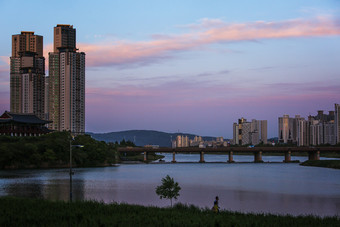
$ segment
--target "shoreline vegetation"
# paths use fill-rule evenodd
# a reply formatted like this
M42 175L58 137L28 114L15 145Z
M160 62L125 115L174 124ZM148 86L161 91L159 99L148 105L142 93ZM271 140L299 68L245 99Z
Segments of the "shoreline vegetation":
M40 199L14 198L12 197L0 197L0 226L291 226L340 226L340 219L336 216L331 217L305 216L243 213L224 210L217 213L208 208L202 209L192 205L185 205L178 203L172 208L147 207L138 205L118 204L117 203L105 204L103 202L89 201L76 201L71 203L63 201L52 201Z
M109 166L126 161L131 161L135 162L144 161L144 157L141 153L131 152L127 154L119 153L117 148L129 146L133 147L135 144L130 141L126 141L124 140L119 143L107 143L103 141L98 141L94 139L89 135L78 135L73 140L69 132L64 131L62 132L55 132L37 137L20 137L0 136L0 169L37 169L60 168L68 168L70 160L70 148L72 145L72 162L74 168L81 167L104 167ZM163 158L164 156L153 153L148 153L148 160L151 161L157 160ZM76 145L83 145L80 147L74 145Z
M340 160L308 160L304 162L299 165L305 166L318 167L329 168L340 169Z
M69 166L70 156L70 148L72 144L72 161L74 167L88 167L107 166L118 161L116 145L94 140L89 135L79 135L73 139L68 131L51 133L37 137L20 137L0 136L0 169L11 169L56 168L66 168ZM73 145L83 145L82 148Z

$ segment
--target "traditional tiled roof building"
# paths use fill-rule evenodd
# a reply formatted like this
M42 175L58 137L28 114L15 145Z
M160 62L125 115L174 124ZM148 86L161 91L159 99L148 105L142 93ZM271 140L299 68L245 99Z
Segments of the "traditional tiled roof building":
M0 117L0 135L17 136L38 136L51 132L51 130L47 129L46 124L51 123L51 121L42 120L35 115L33 114L23 114L13 113L5 111Z

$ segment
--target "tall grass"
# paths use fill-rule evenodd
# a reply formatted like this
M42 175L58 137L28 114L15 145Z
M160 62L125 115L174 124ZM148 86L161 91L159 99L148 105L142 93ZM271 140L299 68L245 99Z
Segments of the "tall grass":
M244 214L236 212L223 211L219 213L215 213L207 209L201 209L194 206L190 206L178 204L171 208L161 208L122 204L105 204L100 202L88 201L78 201L71 203L60 201L55 202L43 200L2 197L0 200L0 226L290 226L340 226L340 221L339 217L332 217L298 216L298 217L261 214Z

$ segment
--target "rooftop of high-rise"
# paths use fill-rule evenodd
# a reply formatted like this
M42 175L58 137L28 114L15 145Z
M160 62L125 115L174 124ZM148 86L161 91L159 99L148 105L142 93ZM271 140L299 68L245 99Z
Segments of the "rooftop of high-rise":
M73 28L73 25L65 24L57 24L57 27L69 27Z
M21 34L34 34L34 31L21 31Z

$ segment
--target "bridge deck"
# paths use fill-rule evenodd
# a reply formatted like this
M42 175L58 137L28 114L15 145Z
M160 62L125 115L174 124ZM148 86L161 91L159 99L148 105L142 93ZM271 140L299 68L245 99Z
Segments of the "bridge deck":
M258 152L267 153L284 153L289 151L293 153L294 152L317 152L315 151L324 152L340 153L340 147L255 147L251 148L247 147L222 147L214 148L210 147L206 148L191 147L179 148L155 148L133 147L125 147L123 148L118 148L118 152L142 152L147 151L145 152L168 153L198 153L202 152L207 153L229 153L230 151L235 152L241 152L254 153Z

